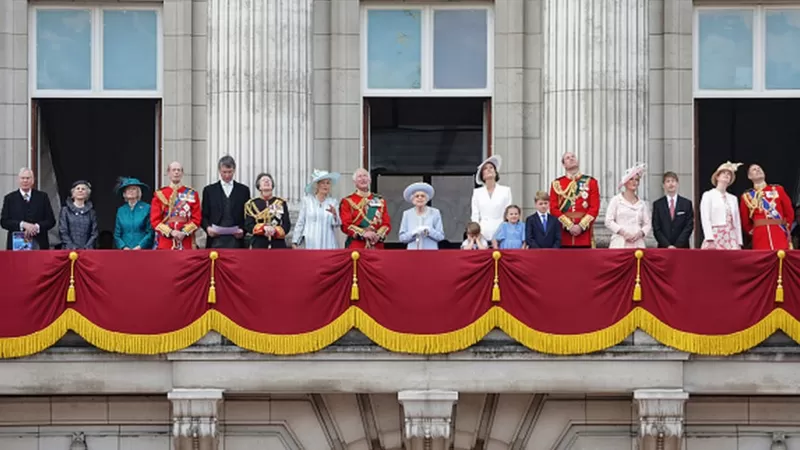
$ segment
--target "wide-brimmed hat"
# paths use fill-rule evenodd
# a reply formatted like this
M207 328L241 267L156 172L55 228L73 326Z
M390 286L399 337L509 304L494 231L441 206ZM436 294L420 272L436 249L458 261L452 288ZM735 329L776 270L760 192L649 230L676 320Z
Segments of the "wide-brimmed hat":
M630 180L636 177L641 177L644 172L646 167L646 163L637 163L637 164L627 169L623 175L618 185L618 189L620 189Z
M327 179L331 180L332 185L336 183L340 177L339 173L325 171L323 170L314 169L312 173L312 178L310 182L306 185L305 190L306 194L314 194L314 185L318 182L322 180Z
M730 184L732 185L735 180L735 175L737 170L743 163L734 163L727 161L718 167L712 175L711 178L712 185L716 186L718 176L721 172L726 170L732 173Z
M138 179L133 177L120 177L115 191L117 195L121 195L125 188L132 186L136 186L143 190L149 189L149 186L142 182Z
M407 202L412 203L412 197L415 193L420 192L424 192L427 196L429 201L434 197L435 191L433 187L430 184L422 182L411 183L404 191L403 196Z
M475 179L478 185L485 185L481 175L483 167L488 163L493 164L497 173L499 173L502 162L502 158L498 155L493 155L488 158L481 163L477 168Z

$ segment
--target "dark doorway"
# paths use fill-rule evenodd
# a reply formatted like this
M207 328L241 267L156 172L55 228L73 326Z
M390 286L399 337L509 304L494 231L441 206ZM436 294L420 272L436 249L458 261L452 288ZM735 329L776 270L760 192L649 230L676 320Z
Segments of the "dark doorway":
M124 200L113 191L119 176L135 176L153 188L155 178L159 144L158 124L160 100L150 99L43 99L35 101L39 112L37 128L39 132L37 142L39 150L37 161L40 188L61 199L61 204L69 197L72 182L82 179L88 180L92 186L91 200L98 215L98 224L104 246L108 245L109 232L113 234L116 210ZM149 202L153 192L143 192L143 201Z
M446 239L439 248L459 248L470 213L470 205L476 168L486 153L488 138L488 99L478 98L368 98L369 164L373 182L373 190L382 194L386 199L392 221L392 231L387 240L387 248L406 248L397 238L403 211L412 206L403 200L404 188L413 182L424 181L434 186L436 194L430 205L441 210Z
M797 119L800 115L800 99L702 99L696 101L697 153L696 199L697 206L703 192L711 188L710 176L719 165L727 160L744 163L737 173L736 181L729 191L739 197L751 184L747 178L746 167L755 162L764 168L769 183L781 184L792 198L793 204L800 205L800 126ZM702 242L702 227L697 227L697 243Z

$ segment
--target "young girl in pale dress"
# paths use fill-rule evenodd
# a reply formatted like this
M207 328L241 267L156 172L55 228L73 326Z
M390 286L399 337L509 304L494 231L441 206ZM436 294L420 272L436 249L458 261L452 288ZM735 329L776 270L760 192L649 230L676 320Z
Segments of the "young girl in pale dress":
M741 219L739 214L737 197L727 192L727 188L735 181L735 172L742 163L732 163L728 161L718 167L711 178L712 184L716 187L705 192L702 197L700 205L700 214L704 237L701 249L740 249L742 245L742 238Z
M651 216L647 204L639 198L637 193L641 177L645 169L645 164L639 164L628 169L623 176L618 186L625 189L612 198L607 209L605 220L605 225L613 234L610 241L609 248L645 248L645 238L651 229Z

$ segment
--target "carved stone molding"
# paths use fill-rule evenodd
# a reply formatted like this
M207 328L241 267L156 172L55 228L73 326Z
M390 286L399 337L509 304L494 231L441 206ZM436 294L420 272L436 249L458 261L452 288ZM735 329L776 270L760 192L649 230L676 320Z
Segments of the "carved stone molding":
M453 407L458 399L458 391L428 390L426 391L402 391L398 393L398 400L402 405L404 413L404 439L408 449L424 448L448 448L451 438L451 424Z
M223 391L219 389L176 389L168 393L168 398L172 404L173 433L176 450L188 450L194 448L213 450L217 445L217 433L218 409L223 397Z
M685 406L689 394L680 389L643 389L634 391L634 398L638 407L640 423L639 435L643 438L650 436L663 439L670 437L682 438Z

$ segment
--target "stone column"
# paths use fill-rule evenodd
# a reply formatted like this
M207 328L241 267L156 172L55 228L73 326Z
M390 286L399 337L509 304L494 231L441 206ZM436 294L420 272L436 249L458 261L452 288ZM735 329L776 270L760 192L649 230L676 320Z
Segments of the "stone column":
M639 432L640 450L678 450L682 448L681 444L684 432L685 402L689 394L680 389L642 389L634 391L634 399L638 406L640 426Z
M648 0L543 0L544 25L543 92L543 175L547 184L563 173L560 159L562 154L569 151L577 153L583 172L595 176L600 184L603 212L608 201L617 191L617 184L625 169L635 163L648 161L648 24ZM640 192L647 197L646 182Z
M172 404L173 430L173 450L218 450L218 434L217 430L218 414L218 409L223 397L223 391L218 389L175 389L167 394Z
M402 391L398 393L398 400L402 405L404 413L404 427L403 436L406 450L442 450L449 449L452 438L451 425L453 405L458 401L458 391L427 390L427 391Z
M217 179L217 160L228 153L237 160L237 178L252 187L258 172L269 171L276 180L276 194L294 203L299 200L308 177L312 137L311 100L312 67L311 60L312 36L312 0L281 0L261 1L239 0L209 0L208 37L209 60L208 65L208 180Z

